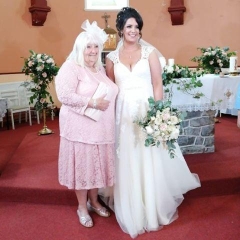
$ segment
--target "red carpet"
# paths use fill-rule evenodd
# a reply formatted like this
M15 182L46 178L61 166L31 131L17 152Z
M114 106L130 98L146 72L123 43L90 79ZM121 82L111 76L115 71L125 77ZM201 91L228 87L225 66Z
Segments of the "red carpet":
M95 225L92 229L83 228L79 223L77 218L75 206L57 205L15 203L7 202L1 202L0 227L0 239L5 240L131 240L131 238L120 229L113 213L110 218L104 219L95 214L92 214ZM165 226L161 231L146 233L136 238L138 240L230 240L238 240L240 232L240 219L239 215L240 209L240 195L228 196L217 197L193 198L185 199L179 209L179 219L168 226Z
M114 214L108 219L103 219L95 214L92 215L96 226L91 229L85 229L79 224L76 213L77 202L74 193L59 185L57 177L57 161L59 141L58 120L56 119L48 123L55 133L50 135L42 136L37 136L37 131L41 128L38 124L31 127L27 125L17 126L15 131L0 130L1 143L0 152L1 161L9 158L0 178L0 239L9 240L15 239L22 240L34 239L49 240L75 239L82 240L94 239L118 240L131 239L128 235L123 233L116 222ZM202 187L187 193L184 201L179 208L179 219L160 231L141 235L137 239L141 240L162 239L183 239L206 240L210 239L237 240L240 233L240 144L240 131L236 126L236 117L228 116L222 116L221 123L216 124L215 137L216 153L186 155L185 157L191 171L198 174L202 183ZM16 151L10 154L12 150Z

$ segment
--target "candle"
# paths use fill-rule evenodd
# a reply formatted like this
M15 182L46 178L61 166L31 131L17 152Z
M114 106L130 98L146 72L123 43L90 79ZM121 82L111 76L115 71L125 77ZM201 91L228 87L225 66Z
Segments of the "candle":
M166 65L166 59L163 57L159 57L159 59L161 64L162 70Z
M168 59L168 64L169 66L173 66L174 64L174 59Z
M235 56L231 57L230 56L230 60L229 71L230 73L237 72L237 57Z

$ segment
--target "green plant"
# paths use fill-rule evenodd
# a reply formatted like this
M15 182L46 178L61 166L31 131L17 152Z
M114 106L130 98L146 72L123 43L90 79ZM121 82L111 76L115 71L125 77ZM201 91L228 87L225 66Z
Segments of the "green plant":
M57 67L52 57L44 53L35 53L34 51L30 50L31 55L27 58L24 58L24 65L22 69L22 73L23 72L31 77L31 81L25 81L24 86L29 88L33 94L30 98L30 103L33 103L35 99L35 109L39 111L40 110L44 108L46 108L49 103L54 103L52 97L48 91L49 85L54 80L54 76L56 76L58 72L59 68L60 67Z
M201 70L192 70L185 66L177 65L178 64L171 66L166 65L163 70L162 76L163 82L164 87L165 85L165 92L169 92L171 96L172 95L171 90L171 85L173 84L177 84L177 89L193 96L193 98L200 98L204 94L194 91L197 88L202 87L202 83L200 79L197 78L205 74L205 71L200 69Z
M198 68L202 68L208 72L209 73L214 74L218 74L221 70L221 68L228 68L229 66L230 56L235 56L236 54L237 53L233 51L229 51L229 47L222 47L224 48L216 47L211 47L211 46L207 48L197 48L201 51L202 55L200 56L196 56L191 59L191 61L195 62L198 64Z

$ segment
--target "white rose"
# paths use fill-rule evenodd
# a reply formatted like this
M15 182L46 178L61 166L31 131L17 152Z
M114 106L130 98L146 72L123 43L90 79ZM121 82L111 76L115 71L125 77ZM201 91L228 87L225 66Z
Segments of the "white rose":
M173 73L174 69L173 66L168 66L167 69L168 74L169 73Z
M46 62L49 63L54 63L54 60L51 58L49 58L49 60L48 58Z
M154 115L152 118L151 116L151 121L154 121L155 119Z
M179 122L178 118L175 116L171 116L170 119L171 123L175 125L176 124Z
M170 137L170 139L177 139L179 135L179 131L180 132L178 128L174 128L176 129L172 131Z
M161 112L165 113L169 113L170 112L170 108L168 107L162 110L164 111Z
M154 122L156 125L160 125L161 121L160 118L156 118Z
M146 127L145 127L147 134L151 135L154 131L152 128L153 127L148 126Z

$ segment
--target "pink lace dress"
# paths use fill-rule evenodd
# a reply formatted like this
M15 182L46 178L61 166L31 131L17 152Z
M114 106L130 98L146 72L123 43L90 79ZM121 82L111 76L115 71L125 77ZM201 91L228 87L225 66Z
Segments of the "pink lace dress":
M86 69L81 67L70 61L66 61L61 67L55 80L57 96L62 105L60 111L59 119L60 135L60 143L58 164L59 168L59 180L60 184L72 189L78 190L83 189L102 188L114 185L115 159L115 99L118 92L118 88L110 79L106 77L104 68L102 68L96 73L91 72ZM108 109L104 111L99 121L95 121L89 118L84 115L88 102L96 90L99 82L103 82L111 88L112 98Z

